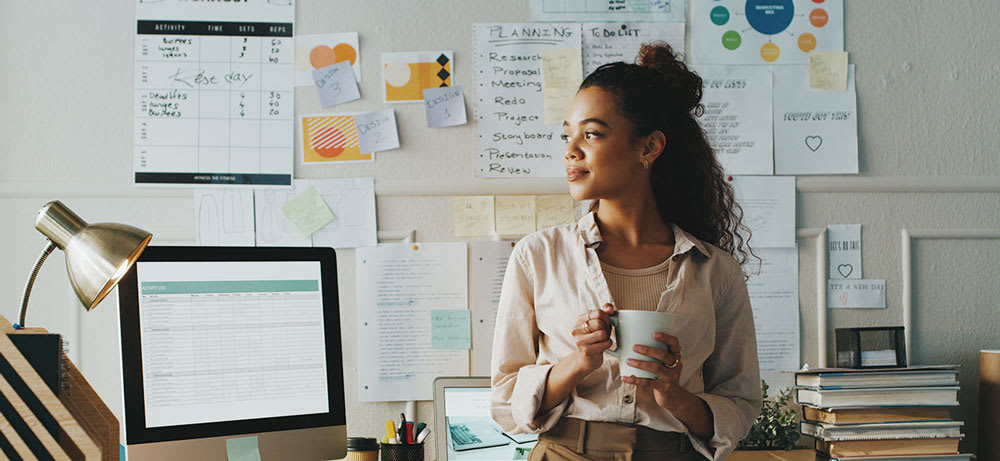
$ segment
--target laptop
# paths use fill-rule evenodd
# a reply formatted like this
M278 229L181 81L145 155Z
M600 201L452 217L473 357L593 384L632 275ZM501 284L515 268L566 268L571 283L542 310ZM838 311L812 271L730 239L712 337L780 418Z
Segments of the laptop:
M524 459L537 440L537 434L505 434L491 418L489 408L491 393L489 377L438 377L434 382L435 429L434 434L439 461L486 460L505 460Z

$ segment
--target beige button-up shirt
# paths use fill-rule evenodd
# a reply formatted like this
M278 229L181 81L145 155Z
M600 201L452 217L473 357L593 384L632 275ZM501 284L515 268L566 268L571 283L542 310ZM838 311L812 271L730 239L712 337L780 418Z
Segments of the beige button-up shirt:
M685 351L679 384L708 403L714 418L714 437L707 442L689 433L685 425L665 409L657 405L651 391L642 391L620 380L618 359L605 353L602 366L586 377L565 400L547 412L539 413L549 371L554 364L576 350L571 333L576 317L609 302L614 304L603 275L596 250L602 241L593 211L574 223L532 233L517 243L508 264L499 303L492 356L492 416L505 431L539 433L551 429L561 417L639 425L662 431L687 433L696 449L709 459L724 460L746 434L760 411L762 401L753 317L742 269L731 255L673 226L675 242L667 283L660 296L657 311L674 313L680 320L676 335Z

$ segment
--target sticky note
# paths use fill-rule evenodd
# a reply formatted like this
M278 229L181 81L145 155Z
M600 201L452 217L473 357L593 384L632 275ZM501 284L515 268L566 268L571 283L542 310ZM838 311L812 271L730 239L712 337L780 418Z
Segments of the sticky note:
M261 461L258 445L258 436L245 437L229 439L226 440L227 458L228 461Z
M544 98L544 118L546 124L560 124L564 121L577 90L583 78L581 50L577 48L555 48L542 51L543 88Z
M360 99L360 95L355 76L349 61L342 61L329 66L314 70L312 74L322 107L327 108L350 101Z
M827 303L829 308L886 308L885 280L868 279L848 280L842 279L838 280L828 280Z
M844 51L812 51L809 55L809 74L810 88L815 89L845 91L847 87L848 63L848 52Z
M848 224L846 225L827 225L828 259L829 263L828 278L833 279L862 279L861 242L861 224Z
M514 196L495 196L495 212L496 230L498 234L506 235L527 234L535 231L535 197L530 195L518 195Z
M423 93L428 128L440 128L467 124L464 95L461 85L450 87L426 88Z
M460 237L471 237L488 235L492 234L495 228L494 201L494 196L462 196L453 198L454 214L455 236Z
M314 187L310 186L309 188L282 206L282 211L297 233L304 239L336 218Z
M467 309L448 309L444 310L431 310L431 349L460 349L467 350L471 348L471 311Z
M399 148L398 130L393 108L354 115L357 126L361 151L367 153L384 151Z
M549 195L535 197L536 229L543 229L554 226L573 222L575 219L575 202L571 195Z

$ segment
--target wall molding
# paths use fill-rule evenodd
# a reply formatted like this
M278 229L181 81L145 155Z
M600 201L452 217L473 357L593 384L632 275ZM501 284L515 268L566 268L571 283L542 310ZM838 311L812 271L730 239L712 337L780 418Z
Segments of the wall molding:
M815 240L816 276L816 297L815 306L817 318L817 367L822 368L827 367L827 285L828 272L827 255L827 232L826 227L820 228L803 228L797 229L797 238ZM802 336L800 331L799 337L800 341Z
M796 191L800 193L1000 193L1000 176L797 176ZM566 194L568 189L565 180L558 178L510 179L503 180L474 178L450 179L446 178L426 179L376 179L375 186L376 195L384 197L412 197L469 195ZM0 198L185 198L190 197L190 188L166 188L138 187L131 184L115 184L50 181L0 181Z
M1000 229L945 228L941 229L910 229L902 228L901 233L902 291L903 321L907 358L908 363L916 363L912 348L913 290L912 241L916 239L936 239L940 240L949 239L1000 239Z

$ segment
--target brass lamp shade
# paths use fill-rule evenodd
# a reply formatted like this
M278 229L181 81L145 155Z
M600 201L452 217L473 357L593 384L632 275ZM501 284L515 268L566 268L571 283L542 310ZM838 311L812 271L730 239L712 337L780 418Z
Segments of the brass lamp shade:
M40 209L35 219L35 227L66 254L66 264L69 277L76 294L88 311L99 304L131 267L152 238L150 233L132 226L114 223L88 224L59 201L52 201Z

